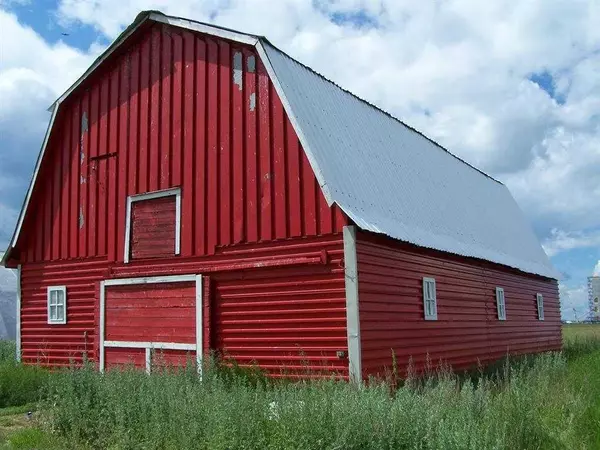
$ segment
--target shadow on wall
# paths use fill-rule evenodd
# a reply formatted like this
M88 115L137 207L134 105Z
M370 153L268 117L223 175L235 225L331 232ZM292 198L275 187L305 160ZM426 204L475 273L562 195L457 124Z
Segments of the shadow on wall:
M13 340L16 336L16 299L17 281L16 272L13 270L0 267L0 339L8 339ZM0 251L0 257L2 256Z

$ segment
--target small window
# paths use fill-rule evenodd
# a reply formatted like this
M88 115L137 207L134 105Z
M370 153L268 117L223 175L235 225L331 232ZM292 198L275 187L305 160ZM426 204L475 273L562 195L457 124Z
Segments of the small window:
M48 324L66 324L66 286L56 286L54 287L48 287L47 293L48 315Z
M498 320L502 320L502 321L506 320L506 313L505 300L504 289L500 287L496 287L496 296L497 308Z
M541 321L545 320L544 319L544 306L543 295L539 293L538 292L536 296L537 301L538 319Z
M436 288L436 284L435 279L423 277L423 294L424 312L424 316L425 320L437 320L437 307Z

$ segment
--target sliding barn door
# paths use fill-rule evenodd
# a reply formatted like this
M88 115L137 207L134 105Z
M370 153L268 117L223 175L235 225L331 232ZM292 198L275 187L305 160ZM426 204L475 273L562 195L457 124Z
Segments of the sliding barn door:
M100 287L100 370L121 365L133 365L149 372L158 366L196 364L200 371L201 366L202 348L202 277L197 275L173 276L104 280Z

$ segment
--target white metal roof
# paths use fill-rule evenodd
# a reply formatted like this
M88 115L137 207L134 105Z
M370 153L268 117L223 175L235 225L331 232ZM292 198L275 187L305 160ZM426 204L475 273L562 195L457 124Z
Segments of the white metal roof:
M559 278L528 223L507 188L502 184L459 159L432 141L391 116L339 87L267 43L263 43L264 52L269 61L286 106L319 180L330 203L336 203L360 228L421 246L465 256L480 258L543 276Z
M360 228L421 246L491 261L532 273L553 278L558 277L527 221L505 186L457 158L435 143L391 116L344 90L274 47L264 38L147 10L141 14L65 93L53 104L51 120L11 243L2 263L16 244L57 110L63 101L146 20L157 21L255 46L260 55L289 116L329 204L336 203Z

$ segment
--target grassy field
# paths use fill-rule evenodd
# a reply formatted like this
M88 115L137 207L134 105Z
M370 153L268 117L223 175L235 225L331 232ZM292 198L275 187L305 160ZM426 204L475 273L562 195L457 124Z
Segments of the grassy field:
M112 372L102 376L89 369L55 373L42 379L43 388L31 382L25 387L41 400L35 405L0 414L0 448L48 448L175 449L186 448L221 449L600 449L600 325L569 325L564 328L565 351L558 354L547 354L511 362L497 373L474 378L460 378L448 373L440 373L422 383L410 382L394 391L385 383L360 389L346 383L331 381L274 384L258 376L213 369L206 371L203 381L199 381L193 370L147 375L136 371ZM31 419L25 418L25 411L36 409ZM10 398L29 398L21 394Z

